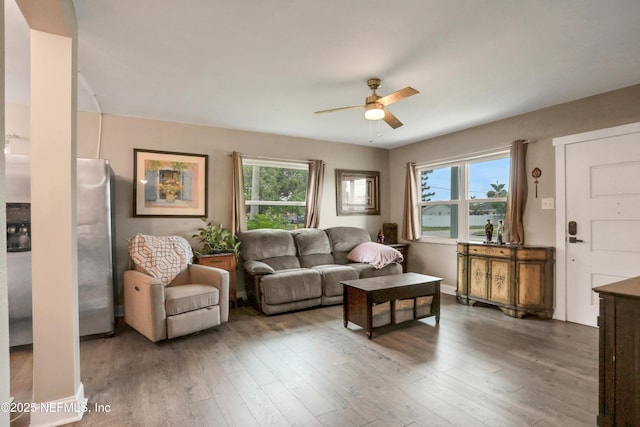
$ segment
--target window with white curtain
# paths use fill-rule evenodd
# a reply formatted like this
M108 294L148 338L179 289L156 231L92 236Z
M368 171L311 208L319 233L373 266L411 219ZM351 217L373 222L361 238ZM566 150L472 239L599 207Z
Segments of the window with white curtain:
M269 160L247 157L243 157L243 166L245 193L245 201L247 220L247 229L268 228L291 229L303 227L309 166L309 162L302 162L279 160Z
M423 239L431 241L485 241L485 227L488 219L494 227L493 240L496 241L499 222L504 221L509 181L510 158L508 151L502 151L479 157L461 159L454 161L416 166L417 187L419 191L420 220Z

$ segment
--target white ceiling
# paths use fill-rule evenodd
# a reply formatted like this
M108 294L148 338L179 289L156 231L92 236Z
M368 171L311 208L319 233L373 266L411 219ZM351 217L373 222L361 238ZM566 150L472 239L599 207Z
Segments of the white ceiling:
M549 106L640 83L640 0L330 0L314 1L292 0L134 0L74 0L79 30L79 109L124 115L391 148ZM6 0L6 99L10 102L29 104L29 31L13 0ZM361 109L315 115L316 110L363 104L370 91L365 82L373 76L382 78L381 96L410 85L421 93L387 107L405 124L396 130L376 121L371 129ZM84 78L91 90L80 84ZM88 94L95 93L97 104Z

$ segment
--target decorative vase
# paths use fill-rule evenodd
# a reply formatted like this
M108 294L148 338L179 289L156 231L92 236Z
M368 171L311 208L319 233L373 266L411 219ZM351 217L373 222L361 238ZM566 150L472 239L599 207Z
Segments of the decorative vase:
M175 201L176 195L176 194L171 193L167 193L165 196L167 202L172 203Z

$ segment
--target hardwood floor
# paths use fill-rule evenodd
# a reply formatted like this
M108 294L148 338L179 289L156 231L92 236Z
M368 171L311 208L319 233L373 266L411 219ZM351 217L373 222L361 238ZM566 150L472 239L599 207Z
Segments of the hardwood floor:
M440 325L436 327L433 318L414 321L367 339L364 330L354 325L343 328L342 305L266 317L247 307L232 309L230 322L217 328L155 345L126 325L120 327L115 337L81 341L81 375L91 411L77 425L100 426L301 426L595 426L598 406L598 329L570 323L511 318L492 308L457 305L454 297L443 294ZM11 391L17 402L31 401L31 351L11 352ZM28 426L27 413L11 425ZM95 412L97 403L110 412Z

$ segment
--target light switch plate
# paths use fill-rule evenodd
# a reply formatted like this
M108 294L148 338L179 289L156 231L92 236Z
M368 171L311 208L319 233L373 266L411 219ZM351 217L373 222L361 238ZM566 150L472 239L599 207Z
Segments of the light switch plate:
M554 209L554 198L542 198L542 209Z

